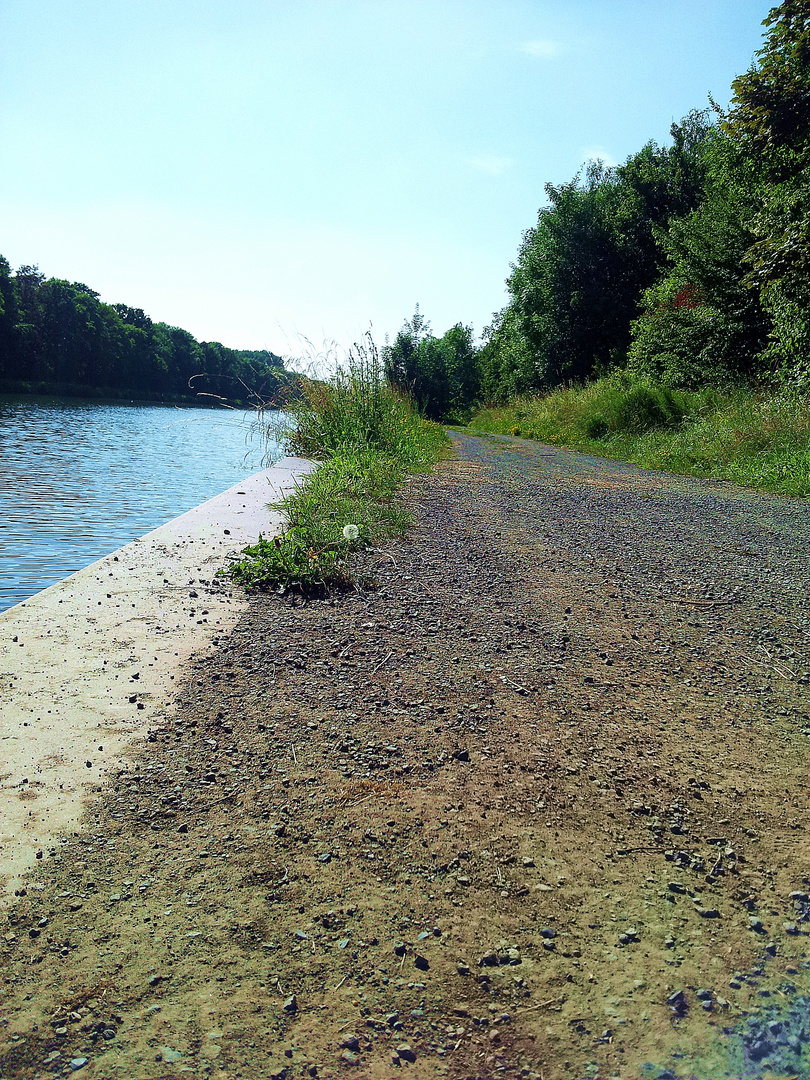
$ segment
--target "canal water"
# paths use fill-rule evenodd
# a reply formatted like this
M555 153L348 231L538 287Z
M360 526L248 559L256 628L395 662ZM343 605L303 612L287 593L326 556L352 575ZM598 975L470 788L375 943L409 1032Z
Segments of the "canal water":
M51 398L0 398L0 610L6 609L213 496L265 466L266 447L255 422L255 413L192 407L90 402Z

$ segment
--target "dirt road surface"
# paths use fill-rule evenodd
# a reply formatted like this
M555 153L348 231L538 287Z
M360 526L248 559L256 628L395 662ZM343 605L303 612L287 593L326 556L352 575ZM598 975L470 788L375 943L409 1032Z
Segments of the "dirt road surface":
M175 1078L542 1078L809 1077L810 1073L810 845L808 837L810 517L807 504L658 474L514 439L455 437L458 456L409 486L416 526L406 539L365 557L377 587L309 602L262 595L213 653L189 665L176 705L88 806L81 827L44 853L0 923L0 1077Z

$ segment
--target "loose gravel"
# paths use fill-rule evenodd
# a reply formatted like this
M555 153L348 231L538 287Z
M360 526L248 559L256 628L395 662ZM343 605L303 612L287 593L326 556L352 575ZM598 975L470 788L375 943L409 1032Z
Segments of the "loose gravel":
M87 811L84 828L47 852L0 925L0 1077L339 1077L490 1078L810 1076L810 848L808 838L808 504L644 471L514 439L455 437L457 457L408 487L417 525L405 540L363 557L377 587L312 600L260 595L235 631L190 667L176 704Z

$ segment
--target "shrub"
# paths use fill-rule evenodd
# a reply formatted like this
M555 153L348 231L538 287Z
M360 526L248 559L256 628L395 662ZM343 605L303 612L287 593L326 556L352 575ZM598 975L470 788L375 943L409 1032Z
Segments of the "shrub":
M406 474L427 469L442 455L448 440L442 428L421 418L407 400L387 384L376 347L369 335L362 343L355 344L329 380L301 376L288 388L287 410L268 425L288 450L321 462L319 468L278 504L287 517L288 527L282 536L248 547L230 570L235 580L247 586L310 591L331 585L354 583L353 556L358 550L384 538L403 533L410 517L393 499ZM344 535L346 525L357 526L357 538Z

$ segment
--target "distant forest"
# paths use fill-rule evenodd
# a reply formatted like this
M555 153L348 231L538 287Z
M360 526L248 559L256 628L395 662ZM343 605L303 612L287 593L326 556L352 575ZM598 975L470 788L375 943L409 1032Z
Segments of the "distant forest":
M122 304L110 305L99 301L99 294L84 284L43 276L35 266L23 266L13 273L7 260L0 255L0 390L7 392L81 394L140 397L149 400L210 400L196 397L199 393L219 395L234 403L246 401L256 394L263 401L271 400L284 378L283 359L269 351L235 350L216 342L198 342L188 331L160 322L153 322L143 310Z
M484 333L484 344L472 354L470 328L456 327L441 339L433 338L418 310L384 352L390 379L410 393L430 417L460 416L477 402L498 403L563 385L579 384L614 372L674 388L760 383L810 390L810 0L785 0L765 19L766 40L750 69L733 82L730 108L694 111L672 127L669 147L650 142L615 168L593 161L568 183L544 187L548 201L524 236L507 281L509 300Z

